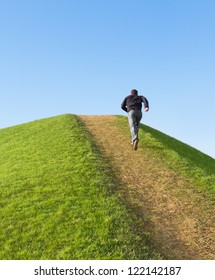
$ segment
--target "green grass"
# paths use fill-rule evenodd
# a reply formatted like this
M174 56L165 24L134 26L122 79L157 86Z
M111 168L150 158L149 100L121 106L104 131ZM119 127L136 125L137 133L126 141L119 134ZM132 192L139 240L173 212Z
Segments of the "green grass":
M157 159L161 164L178 172L182 175L194 181L194 186L199 190L204 192L211 197L215 199L215 160L203 153L186 144L157 130L145 125L141 124L139 132L140 143L144 150L146 152ZM128 124L127 117L118 116L118 126L129 134Z
M137 224L133 217L128 213L115 192L117 186L117 182L102 159L87 132L75 116L69 114L50 118L0 130L0 190L1 194L0 201L0 259L130 259L139 259L160 258L146 246L143 240L135 230Z

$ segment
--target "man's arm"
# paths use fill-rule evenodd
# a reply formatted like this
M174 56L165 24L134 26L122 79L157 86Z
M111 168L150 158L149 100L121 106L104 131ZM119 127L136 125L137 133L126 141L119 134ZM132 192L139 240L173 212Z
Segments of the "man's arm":
M145 111L147 112L149 109L149 103L146 97L142 96L141 97L143 104L144 102Z
M121 105L121 109L125 111L125 112L129 112L127 111L126 102L126 98L125 98L122 103Z

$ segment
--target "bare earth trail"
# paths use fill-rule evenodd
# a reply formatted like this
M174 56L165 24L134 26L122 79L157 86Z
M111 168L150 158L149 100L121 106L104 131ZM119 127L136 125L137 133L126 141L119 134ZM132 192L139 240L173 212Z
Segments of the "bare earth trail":
M143 235L149 234L154 248L168 259L215 259L215 231L214 227L215 215L213 206L202 193L195 191L191 186L191 182L173 171L165 167L150 155L145 152L143 147L139 147L138 151L134 151L129 142L130 138L120 128L116 126L117 117L113 116L78 116L80 120L84 123L87 129L93 136L101 152L114 171L114 176L118 177L119 183L118 190L126 203L136 214L141 220L142 225L141 228Z

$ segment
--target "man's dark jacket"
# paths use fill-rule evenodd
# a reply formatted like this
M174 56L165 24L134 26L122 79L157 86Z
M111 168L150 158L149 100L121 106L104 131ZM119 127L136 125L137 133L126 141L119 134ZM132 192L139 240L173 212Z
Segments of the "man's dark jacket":
M145 108L149 107L149 103L145 96L140 96L128 95L124 100L121 105L121 108L126 112L128 112L132 110L141 110L142 108L142 103L144 103Z

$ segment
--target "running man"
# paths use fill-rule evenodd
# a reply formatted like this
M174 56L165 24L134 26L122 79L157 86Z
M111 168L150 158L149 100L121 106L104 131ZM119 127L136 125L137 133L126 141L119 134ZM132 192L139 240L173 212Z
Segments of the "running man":
M130 95L126 97L125 98L121 105L121 107L124 111L128 113L128 118L131 134L132 140L131 144L133 145L134 150L138 150L138 138L139 124L142 118L142 103L144 103L145 111L146 112L148 112L149 108L149 103L145 96L138 96L138 92L136 89L132 89Z

